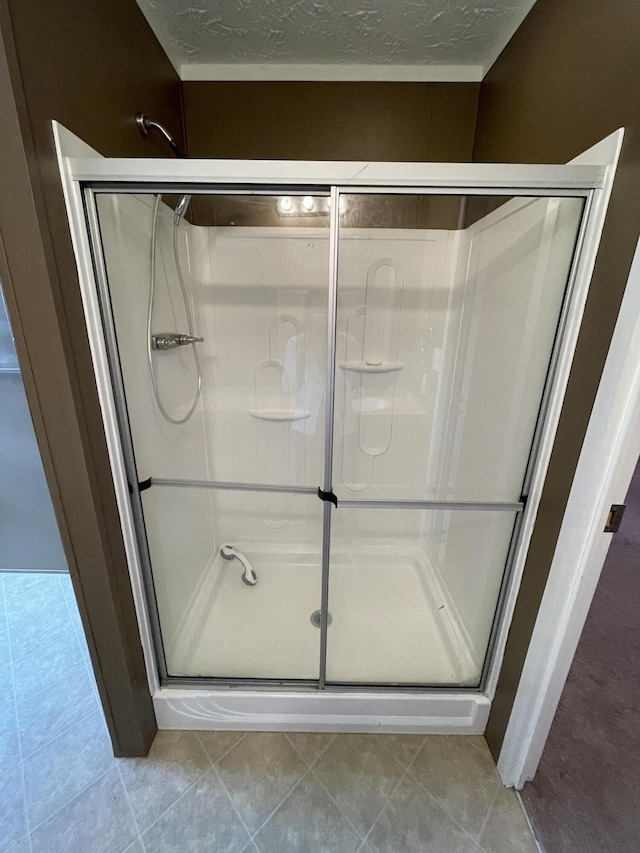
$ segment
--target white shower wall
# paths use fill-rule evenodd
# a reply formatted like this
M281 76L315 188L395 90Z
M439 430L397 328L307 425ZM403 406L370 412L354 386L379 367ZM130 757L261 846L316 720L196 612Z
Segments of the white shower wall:
M329 253L328 230L317 228L191 228L189 234L196 233L196 242L208 241L209 253L202 256L202 272L194 277L196 313L205 342L202 347L204 386L203 402L208 448L208 480L316 486L321 485L324 456L324 413ZM319 545L317 519L308 520L308 513L300 513L296 496L216 492L213 497L216 524L228 541L279 540L286 544L310 540Z
M466 247L461 232L437 230L382 229L343 229L339 248L335 442L334 459L334 487L339 497L388 500L432 497L436 494L437 448L441 446L444 417L444 391L450 384L451 362L444 357L455 347L462 309L457 280L465 266ZM371 296L372 274L382 261L389 272Z
M467 242L463 316L452 386L451 418L442 468L441 495L453 500L516 501L521 499L524 477L573 256L583 200L575 198L514 199L469 227L464 234ZM441 513L439 535L432 538L430 557L470 646L481 660L485 653L502 578L501 554L506 554L515 517L510 514L494 513L491 519L480 522L470 519L462 526L454 513Z

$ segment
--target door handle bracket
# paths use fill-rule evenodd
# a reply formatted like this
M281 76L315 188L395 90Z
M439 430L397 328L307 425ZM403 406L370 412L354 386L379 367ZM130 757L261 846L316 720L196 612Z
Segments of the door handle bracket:
M322 501L326 501L331 502L337 509L338 505L338 499L336 495L331 491L324 491L318 486L318 496Z

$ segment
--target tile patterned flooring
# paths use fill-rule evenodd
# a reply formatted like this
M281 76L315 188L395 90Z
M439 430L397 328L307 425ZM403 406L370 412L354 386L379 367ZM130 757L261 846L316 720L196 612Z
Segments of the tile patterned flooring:
M68 576L0 573L0 853L242 853L316 853L534 853L537 849L516 795L501 786L483 738L439 736L165 731L158 734L148 759L115 759L112 755Z

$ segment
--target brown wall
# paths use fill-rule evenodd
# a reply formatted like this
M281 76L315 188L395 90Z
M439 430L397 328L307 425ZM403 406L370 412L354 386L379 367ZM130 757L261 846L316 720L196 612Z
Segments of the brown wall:
M0 255L0 267L34 423L114 745L117 754L144 754L156 728L147 686L112 481L85 328L78 282L53 146L51 120L55 118L106 156L167 156L167 148L155 138L143 140L135 128L134 114L141 109L165 124L182 141L181 84L134 1L127 0L0 0L0 88L3 126L0 136L0 229L5 252Z
M471 83L229 82L186 82L183 87L189 157L277 159L410 161L470 161L472 154L479 84Z
M614 4L593 0L539 0L482 84L474 156L476 161L533 162L565 162L621 126L626 127L624 146L551 461L507 647L505 659L487 731L487 738L495 754L501 745L550 565L573 475L640 230L640 100L638 86L638 58L640 54L640 5L634 0L623 0Z
M471 161L480 84L472 83L228 82L185 82L183 86L189 156L196 157L255 159L409 161ZM395 227L457 227L460 217L460 203L457 197L431 198L428 205L421 200L407 198ZM194 218L200 225L220 223L220 205L215 206L212 199L200 198L192 206ZM290 220L277 221L275 214L269 220L269 225L292 224ZM311 219L306 224L322 224Z

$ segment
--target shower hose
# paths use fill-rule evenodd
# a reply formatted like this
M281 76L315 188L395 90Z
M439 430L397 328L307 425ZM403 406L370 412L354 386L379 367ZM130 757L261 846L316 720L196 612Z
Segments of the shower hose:
M156 252L158 212L162 197L159 193L155 199L152 222L150 258L150 280L147 319L147 357L153 393L157 407L165 420L171 424L178 425L186 423L194 413L201 395L202 385L202 375L199 354L195 343L191 344L193 351L197 374L197 385L193 402L185 416L181 418L174 418L168 412L161 399L152 353L152 319L155 302L156 282ZM194 337L194 324L181 266L178 243L178 230L182 216L176 214L174 218L173 235L173 247L176 269L187 321L189 335Z

